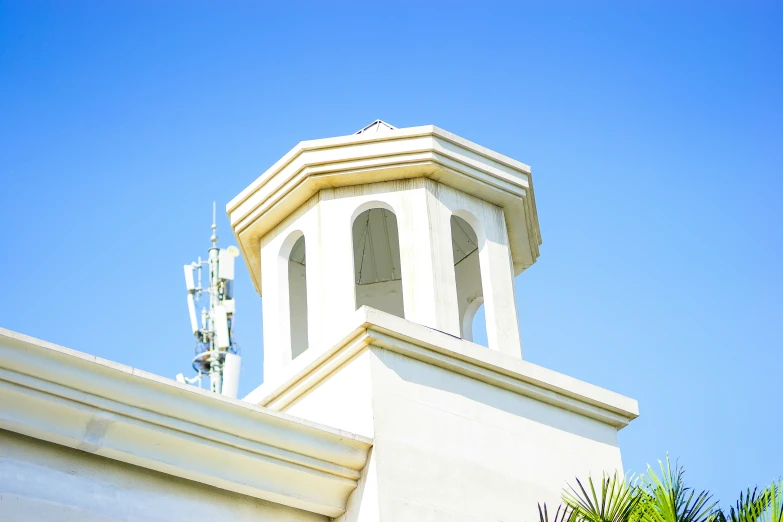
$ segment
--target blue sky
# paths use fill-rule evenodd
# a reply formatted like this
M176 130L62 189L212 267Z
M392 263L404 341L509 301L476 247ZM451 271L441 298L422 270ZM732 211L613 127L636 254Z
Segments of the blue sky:
M724 503L732 502L742 488L783 475L781 403L783 280L781 276L783 172L783 9L772 3L561 2L548 6L483 2L326 3L273 6L259 2L0 2L0 212L4 290L0 306L1 326L166 376L187 370L192 351L181 266L207 251L212 199L221 207L300 140L348 134L379 117L399 127L431 123L532 165L543 241L539 262L515 280L526 359L639 399L642 416L620 434L626 469L639 471L668 452L682 460L695 487L711 489ZM238 336L244 355L243 393L261 381L261 302L242 267L237 278ZM221 245L233 242L224 212L218 215Z

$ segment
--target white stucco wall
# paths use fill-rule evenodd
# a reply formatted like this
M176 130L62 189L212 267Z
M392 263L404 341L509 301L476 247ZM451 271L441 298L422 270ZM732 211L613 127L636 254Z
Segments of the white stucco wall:
M439 367L374 346L359 355L285 410L288 413L374 437L372 469L365 469L359 487L351 494L344 520L416 520L439 521L515 520L532 522L537 520L537 503L545 502L552 506L559 504L562 488L576 477L598 476L623 469L616 427L602 422Z
M399 337L387 337L375 332L367 334L379 342L363 349L335 369L324 370L323 379L281 409L287 413L374 438L372 466L364 470L359 486L350 495L344 521L386 520L471 521L480 520L503 520L536 521L538 502L558 505L563 487L578 478L623 471L617 431L625 424L610 414L603 420L592 411L580 412L569 399L546 400L547 391L541 388L539 399L523 384L520 388L492 382L472 368L467 371L456 371L436 358L431 364L423 351L428 344L445 357L455 355L463 366L469 357L483 358L493 353L485 348L386 315L380 330L399 332ZM602 397L617 403L606 408L613 410L632 402L573 379L545 372L537 377L549 387L559 382L592 402ZM515 359L498 353L488 358L525 380L524 372L538 372L542 369L518 360L521 367L509 363ZM291 393L308 384L292 377ZM316 374L304 371L305 382ZM347 350L360 341L346 341ZM395 348L396 343L406 344L407 348ZM625 414L634 416L633 406Z
M285 408L286 413L312 421L335 427L371 438L374 434L372 395L371 352L364 351L344 364L327 379Z
M241 522L276 521L327 521L327 517L321 516L162 474L10 432L0 429L0 519L4 522L96 522L125 521L164 522L205 520Z
M379 507L381 520L473 521L478 520L515 520L532 522L538 519L537 503L544 501L551 505L559 504L561 489L567 481L622 469L616 428L589 418L417 360L382 349L373 349L372 365L375 436L374 456L376 462L380 495Z

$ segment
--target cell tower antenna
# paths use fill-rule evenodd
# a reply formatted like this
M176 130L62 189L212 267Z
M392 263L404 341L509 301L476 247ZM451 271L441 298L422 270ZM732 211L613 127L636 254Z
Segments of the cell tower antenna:
M212 210L212 235L210 239L214 247L215 247L218 239L216 231L217 230L216 219L216 203L217 202L213 201Z
M234 245L222 250L217 245L216 204L213 200L212 212L211 243L206 261L199 256L198 260L184 266L186 285L188 291L187 300L192 332L196 341L195 355L191 362L196 374L193 378L185 378L183 374L177 374L177 381L201 386L204 374L209 376L209 387L211 391L236 398L241 362L234 336L235 313L236 309L233 292L235 258L239 256L239 250ZM202 308L200 327L196 314L196 304L204 293L209 297L209 308ZM209 287L202 287L202 268L207 268ZM197 285L193 272L197 272Z

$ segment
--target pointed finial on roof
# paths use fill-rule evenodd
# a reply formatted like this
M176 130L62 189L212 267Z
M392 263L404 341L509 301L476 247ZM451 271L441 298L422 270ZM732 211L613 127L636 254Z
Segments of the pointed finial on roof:
M386 132L395 130L397 128L379 119L376 119L375 121L356 132L355 134L375 133L382 132Z

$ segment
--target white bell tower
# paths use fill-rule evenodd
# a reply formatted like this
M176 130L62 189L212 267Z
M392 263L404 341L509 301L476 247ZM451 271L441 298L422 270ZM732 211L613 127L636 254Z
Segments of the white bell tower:
M529 166L433 126L397 128L378 120L353 135L301 142L228 204L229 219L254 283L263 300L264 383L244 400L374 438L373 454L343 520L535 520L538 501L558 501L562 484L576 476L623 470L616 432L638 415L636 401L523 361L513 279L537 260L541 239ZM473 315L484 304L489 348L472 343Z
M522 353L512 278L536 261L541 242L529 167L432 126L397 129L379 120L350 136L301 143L228 204L228 211L255 284L264 301L265 380L311 346L334 343L345 334L345 322L363 304L454 336L470 340L473 314L484 303L489 348L521 359Z

